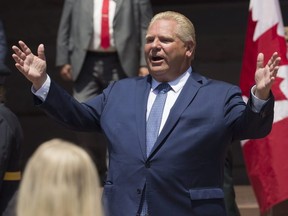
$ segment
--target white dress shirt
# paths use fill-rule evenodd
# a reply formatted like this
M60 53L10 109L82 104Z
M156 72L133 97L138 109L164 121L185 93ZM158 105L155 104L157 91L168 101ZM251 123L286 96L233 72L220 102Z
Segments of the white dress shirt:
M115 14L116 6L116 2L113 0L109 0L109 23L110 43L110 47L107 49L103 50L100 46L101 30L101 26L102 10L103 0L94 0L93 4L94 2L93 25L94 29L93 36L91 39L89 46L89 51L99 52L103 52L103 51L107 52L116 51L115 46L113 35L113 21Z
M167 119L170 112L170 110L173 106L180 93L189 77L192 70L190 67L188 70L175 80L170 82L168 82L172 89L171 90L167 92L167 96L162 116L161 124L159 130L159 134L162 129ZM152 79L152 87L150 91L147 104L146 121L147 121L149 115L153 104L155 99L157 95L157 91L155 91L156 88L160 83L154 79Z

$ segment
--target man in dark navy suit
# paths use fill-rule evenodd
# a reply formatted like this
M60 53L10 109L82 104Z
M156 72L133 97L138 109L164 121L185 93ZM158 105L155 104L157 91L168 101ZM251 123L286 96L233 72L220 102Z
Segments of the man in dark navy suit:
M226 150L233 140L254 139L266 136L272 128L274 100L271 89L279 68L280 59L276 51L271 57L268 62L264 65L264 56L260 53L257 59L257 68L255 74L255 85L251 89L251 96L247 104L242 99L239 87L223 82L209 79L192 70L191 63L194 59L196 40L194 27L190 20L181 14L174 12L168 11L157 14L151 21L146 36L145 53L150 75L143 77L128 78L110 84L103 93L83 103L79 103L54 82L50 78L46 73L46 64L43 43L38 48L38 55L34 55L23 41L19 41L19 46L13 46L14 53L13 57L19 71L34 85L32 90L35 95L35 103L49 115L57 121L71 129L85 131L101 131L107 135L109 142L109 171L104 187L103 199L107 215L116 216L150 215L155 216L222 216L226 215L223 188L223 172ZM166 100L156 119L154 102L158 105L159 100L166 97ZM152 119L159 124L159 130L150 130L156 125L150 124ZM151 136L155 131L158 136L151 146ZM165 86L165 89L158 90L159 86Z

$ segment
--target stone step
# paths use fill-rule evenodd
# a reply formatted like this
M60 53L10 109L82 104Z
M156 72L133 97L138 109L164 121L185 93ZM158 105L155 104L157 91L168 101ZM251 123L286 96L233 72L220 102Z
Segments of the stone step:
M260 214L259 207L252 188L250 185L237 185L236 187L235 185L236 201L238 206L241 214L241 216L259 216Z
M258 204L253 190L251 186L249 185L237 185L236 187L235 185L236 201L238 206L241 214L241 216L260 216L260 213ZM276 205L274 205L272 209L271 209L267 212L261 215L262 216L288 216L288 200L284 200Z

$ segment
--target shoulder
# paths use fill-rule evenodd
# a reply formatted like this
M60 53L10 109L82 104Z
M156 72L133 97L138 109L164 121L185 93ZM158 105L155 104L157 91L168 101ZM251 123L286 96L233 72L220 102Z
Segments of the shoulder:
M148 76L143 77L139 76L134 76L136 77L130 77L116 81L115 84L116 85L130 87L127 85L134 85L142 83L146 83L149 82L148 77Z
M10 109L5 106L6 105L1 104L0 107L0 122L1 124L5 124L11 128L11 129L19 126L20 125L19 121L17 117Z
M106 94L109 94L113 92L114 93L119 95L122 94L130 94L136 91L136 89L143 89L143 92L149 85L150 87L150 83L148 79L149 76L144 77L134 76L136 77L131 77L123 79L113 82L103 91L105 95Z
M214 79L212 79L206 76L204 76L196 72L192 72L191 77L196 81L202 85L202 88L207 89L205 90L210 89L217 91L217 90L222 91L229 91L231 90L239 92L241 91L239 87L239 86L236 85L225 81Z

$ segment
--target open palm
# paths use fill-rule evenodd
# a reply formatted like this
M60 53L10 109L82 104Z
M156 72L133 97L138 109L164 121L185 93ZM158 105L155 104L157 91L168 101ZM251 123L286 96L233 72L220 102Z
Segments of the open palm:
M42 44L39 45L37 50L38 56L34 55L31 51L29 47L22 41L19 41L19 47L15 46L12 47L14 53L12 56L15 61L15 65L20 72L30 81L32 82L34 87L37 89L42 86L42 85L45 81L47 77L46 70L47 67L46 62L44 51L44 45Z
M256 90L256 96L260 98L261 99L266 99L269 95L269 93L277 75L278 70L279 68L279 64L281 60L281 59L276 51L271 57L267 64L264 67L264 54L260 53L257 58L257 66L255 74Z

